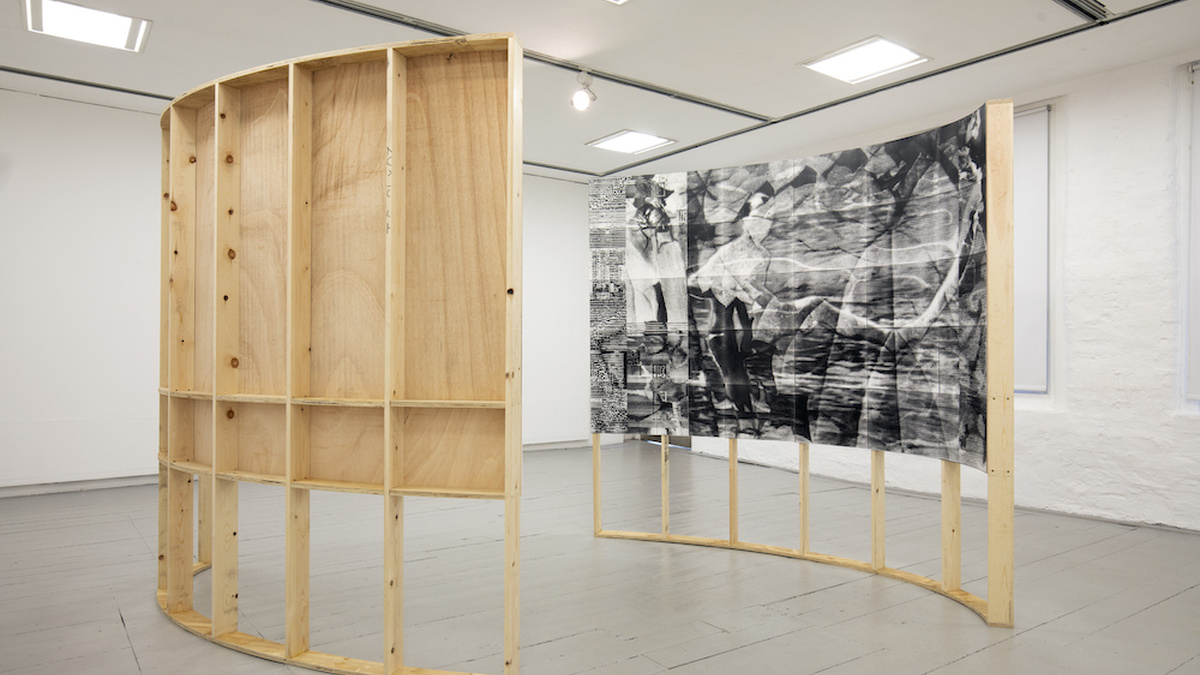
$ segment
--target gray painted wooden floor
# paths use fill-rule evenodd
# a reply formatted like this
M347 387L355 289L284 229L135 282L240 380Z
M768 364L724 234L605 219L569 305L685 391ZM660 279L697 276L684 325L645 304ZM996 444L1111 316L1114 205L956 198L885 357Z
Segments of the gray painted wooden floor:
M988 628L972 611L923 589L849 570L757 554L591 537L590 453L586 450L551 450L526 453L522 575L522 672L526 675L774 674L797 674L1200 673L1200 534L1127 526L1041 513L1017 512L1016 630ZM154 600L157 517L154 486L0 499L0 673L308 673L227 650L184 632L161 615ZM412 666L501 673L502 505L496 502L410 498L407 503L406 660ZM312 501L312 646L317 650L381 661L382 497L315 492ZM243 483L239 522L241 630L279 641L283 636L283 488ZM658 447L631 443L604 449L605 528L658 529ZM672 456L672 532L717 537L727 536L726 463L677 451ZM793 547L797 533L795 473L742 465L741 539ZM864 559L869 557L869 492L862 486L813 479L813 550ZM888 565L936 577L938 569L938 504L930 499L888 494ZM985 545L983 508L964 505L964 579L967 590L984 594ZM208 573L197 576L197 608L207 614Z

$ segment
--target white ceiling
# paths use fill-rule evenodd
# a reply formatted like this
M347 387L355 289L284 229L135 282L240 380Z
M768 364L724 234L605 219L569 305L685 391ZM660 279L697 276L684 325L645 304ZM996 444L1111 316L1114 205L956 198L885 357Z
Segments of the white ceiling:
M1008 97L1071 78L1200 49L1200 0L1107 0L1110 20L1094 25L1054 0L741 0L631 0L621 7L605 0L221 0L74 0L90 6L149 19L153 24L144 52L136 55L25 32L22 0L0 0L0 87L158 113L167 100L112 91L121 88L170 98L215 78L272 62L342 48L432 37L430 33L396 22L406 16L466 33L514 32L527 50L595 70L597 102L588 112L576 112L567 102L576 85L576 72L527 58L525 74L525 158L532 172L577 179L618 171L674 170L744 163L810 151L829 140L935 116L964 113L990 98ZM930 57L923 65L856 85L843 84L801 67L803 62L878 33ZM588 147L584 143L626 127L676 139L676 145L636 157ZM682 95L683 99L623 84L629 79ZM71 85L51 78L83 81L103 87ZM716 108L686 99L702 99L718 104ZM1034 44L1012 53L1014 45Z

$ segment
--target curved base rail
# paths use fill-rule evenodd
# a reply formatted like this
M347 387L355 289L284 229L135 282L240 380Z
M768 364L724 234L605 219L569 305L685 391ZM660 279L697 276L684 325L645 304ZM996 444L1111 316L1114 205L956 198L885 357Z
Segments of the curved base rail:
M253 656L302 668L341 675L384 675L383 663L358 659L309 650L289 658L286 654L284 644L238 631L216 636L212 635L212 624L210 618L193 609L174 613L166 610L166 591L159 589L157 593L157 602L166 617L185 630L218 645ZM469 673L408 667L404 667L397 672L401 675L479 675ZM208 569L212 566L207 563L195 563L193 570L193 575Z
M831 555L807 552L784 547L705 537L609 530L601 530L595 533L597 537L605 538L680 544L744 551L803 560L847 568L909 583L926 589L958 602L975 612L986 621L987 617L987 600L963 590L948 590L937 580L888 567L874 568L867 562Z

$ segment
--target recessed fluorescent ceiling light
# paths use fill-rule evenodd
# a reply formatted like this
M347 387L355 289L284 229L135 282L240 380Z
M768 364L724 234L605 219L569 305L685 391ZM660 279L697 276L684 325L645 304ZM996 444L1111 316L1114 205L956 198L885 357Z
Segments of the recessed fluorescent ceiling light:
M31 31L117 49L139 52L144 44L150 24L147 20L110 13L56 0L26 0L27 29Z
M672 140L644 133L628 130L621 131L588 143L587 145L603 149L632 154L637 154L661 147L676 142Z
M622 5L629 1L627 0L607 0L610 2L617 5Z
M880 37L875 36L803 65L818 72L852 84L858 83L927 61L925 57Z

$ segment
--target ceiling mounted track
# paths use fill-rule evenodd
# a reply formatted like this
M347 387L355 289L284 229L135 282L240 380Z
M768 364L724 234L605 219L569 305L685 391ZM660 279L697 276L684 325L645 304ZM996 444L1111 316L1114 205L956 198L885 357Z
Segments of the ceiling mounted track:
M1104 21L1112 16L1103 3L1096 0L1054 0L1059 4L1071 10L1083 18L1089 21Z

